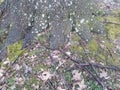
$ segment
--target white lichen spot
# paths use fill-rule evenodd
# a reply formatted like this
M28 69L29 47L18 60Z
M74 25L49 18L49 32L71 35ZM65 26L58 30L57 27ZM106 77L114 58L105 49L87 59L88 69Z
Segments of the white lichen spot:
M33 30L31 33L35 33Z
M84 18L80 20L81 25L83 22L84 24L85 19Z
M99 32L100 32L99 28L98 31Z
M38 9L38 7L39 6L35 5L35 9Z
M93 19L90 20L93 21Z
M35 31L36 35L38 32L39 31Z
M45 20L45 23L47 23L47 20Z
M89 23L88 19L87 21L86 19L86 23Z
M27 14L25 13L22 15L27 16Z
M93 28L89 28L92 30L93 30Z
M36 2L36 6L39 6L39 4L40 3Z
M57 0L54 0L54 2L57 2Z
M44 26L45 24L43 21L42 25Z
M45 16L45 14L42 14L43 19Z
M48 2L46 1L48 0L44 0L44 3Z
M78 34L81 35L81 33Z
M53 5L49 5L49 8L53 7L51 6Z
M66 5L70 6L74 3L71 1Z
M87 42L88 42L88 39L84 40Z
M22 3L20 3L20 6L22 6Z
M32 14L30 14L29 16L31 19L32 15Z
M31 23L29 21L28 26L31 26Z
M76 28L75 31L78 32L79 32L78 28Z

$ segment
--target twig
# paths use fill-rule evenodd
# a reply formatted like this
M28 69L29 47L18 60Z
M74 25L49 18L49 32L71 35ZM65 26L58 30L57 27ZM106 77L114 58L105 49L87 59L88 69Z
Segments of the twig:
M120 23L115 22L111 22L106 21L101 23L110 24L120 25Z

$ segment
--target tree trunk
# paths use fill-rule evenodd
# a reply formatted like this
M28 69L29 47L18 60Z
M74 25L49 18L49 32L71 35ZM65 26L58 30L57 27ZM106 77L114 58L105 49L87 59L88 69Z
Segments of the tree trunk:
M49 23L50 25L50 29L49 27L51 34L49 40L50 48L54 49L59 47L65 45L66 41L67 42L66 38L70 31L71 27L70 21L69 21L65 15L65 14L62 9L61 5L56 6L49 10L44 8L47 8L45 7L51 5L55 2L47 1L47 3L43 2L45 1L42 2L39 0L6 0L1 4L0 11L0 30L6 29L6 32L8 29L8 35L6 39L1 47L0 59L2 59L7 55L6 48L9 45L15 43L15 42L20 40L24 40L23 47L23 48L29 45L32 42L30 42L34 35L36 30L41 31L45 29L47 24ZM47 15L49 15L49 21ZM53 10L54 9L56 10ZM56 18L57 17L59 18Z

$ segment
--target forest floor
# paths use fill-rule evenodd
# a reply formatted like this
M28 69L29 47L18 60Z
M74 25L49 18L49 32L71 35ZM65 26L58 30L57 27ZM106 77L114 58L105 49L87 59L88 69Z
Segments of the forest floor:
M1 62L0 69L0 90L120 90L120 41L119 37L120 33L119 28L120 30L120 26L112 24L107 27L108 31L108 34L109 38L105 38L100 35L95 35L94 38L89 45L85 44L81 39L75 32L71 32L70 35L70 40L65 46L55 50L50 49L47 37L48 37L48 33L47 32L39 33L37 37L37 38L34 39L32 44L24 50L22 51L9 54L9 58L8 58L3 62ZM116 20L113 16L108 18L107 17L108 21L114 21L118 23L120 22L118 18ZM15 51L17 47L18 51L21 46L20 47L19 43L14 44L15 48L14 47ZM16 53L20 54L18 55L20 56L15 57Z

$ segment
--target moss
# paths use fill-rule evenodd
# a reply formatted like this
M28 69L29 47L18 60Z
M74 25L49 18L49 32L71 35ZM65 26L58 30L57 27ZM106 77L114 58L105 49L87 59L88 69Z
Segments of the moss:
M111 49L115 46L114 45L111 41L105 40L104 45L106 50L107 48Z
M45 43L47 40L47 36L45 35L40 35L38 38L41 43Z
M34 50L30 52L27 54L31 56L32 55L36 55L42 52L39 50Z
M97 52L98 50L98 44L96 40L94 39L92 40L91 41L88 45L88 47L90 52Z
M32 76L29 81L29 84L37 84L38 82L38 80L36 76Z
M108 37L112 40L113 40L117 37L116 36L120 35L120 25L114 24L110 24L108 23L105 27L108 33ZM117 11L112 12L115 14L111 16L110 15L108 16L103 17L103 20L107 20L105 21L115 23L120 23L120 14L119 16L120 12L116 10Z
M48 66L44 64L40 64L36 65L33 69L35 71L41 71L43 69L44 70L48 70Z
M69 83L73 82L72 81L72 73L70 72L65 72L64 74L65 80Z
M99 62L107 63L106 62L105 58L106 60L106 58L104 54L99 54L97 60Z
M117 54L112 53L112 56L108 57L108 59L107 64L110 65L120 66L120 61L119 56L115 55Z
M81 39L77 34L73 33L71 37L71 42L72 44L70 50L71 48L71 51L79 54L80 53L84 50L83 49L79 44L80 39Z
M7 46L7 55L9 60L14 62L14 60L22 54L23 54L24 50L20 49L22 48L22 41L19 41L11 45Z
M106 28L108 32L108 37L112 40L113 40L118 36L120 35L120 26L118 25L117 25L110 24L106 26Z

